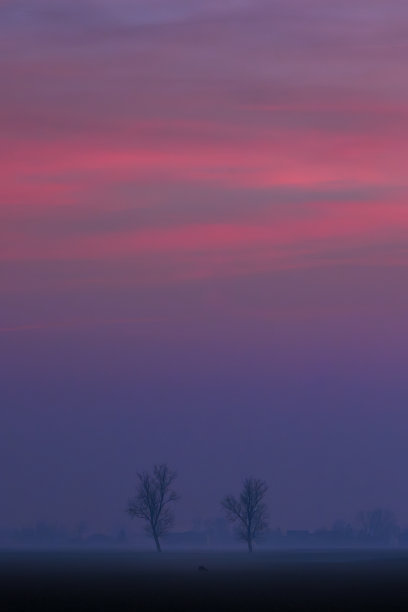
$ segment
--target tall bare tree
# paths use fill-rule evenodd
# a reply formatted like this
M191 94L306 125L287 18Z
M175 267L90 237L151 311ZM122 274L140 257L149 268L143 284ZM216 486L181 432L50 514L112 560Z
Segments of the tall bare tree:
M251 477L244 479L241 492L238 499L231 495L226 496L221 503L228 520L236 525L236 531L239 538L247 542L249 552L253 551L253 541L264 532L267 527L267 507L264 498L267 491L267 485L265 481Z
M174 522L174 514L172 508L172 504L179 499L178 494L172 489L172 485L177 475L176 472L170 470L166 464L154 465L152 474L145 471L137 474L136 494L133 498L129 499L127 511L132 518L139 518L144 520L146 524L145 529L150 536L154 539L158 553L161 552L160 538L168 532Z

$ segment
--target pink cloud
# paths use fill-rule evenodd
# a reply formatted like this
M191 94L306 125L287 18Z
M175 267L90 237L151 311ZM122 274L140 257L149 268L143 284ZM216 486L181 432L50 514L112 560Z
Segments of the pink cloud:
M350 12L351 4L333 8L317 0L289 11L286 3L244 2L213 5L197 3L197 12L184 2L178 3L177 19L167 19L168 7L165 3L149 4L139 5L139 14L131 3L111 4L91 2L79 9L66 2L42 2L26 11L22 22L8 6L9 30L3 30L7 52L2 60L6 84L0 114L3 137L0 147L1 257L4 261L115 261L144 256L155 262L166 256L174 262L172 275L215 274L221 260L224 274L236 269L256 270L264 266L308 265L330 261L404 260L406 254L397 246L385 255L382 244L400 243L407 226L405 161L407 153L406 96L401 75L406 68L404 49L397 45L400 17L406 10L401 3L385 14L379 3L362 2ZM381 52L372 51L381 29ZM132 14L126 30L122 17ZM204 202L202 193L208 193L212 201ZM275 37L269 34L274 23Z

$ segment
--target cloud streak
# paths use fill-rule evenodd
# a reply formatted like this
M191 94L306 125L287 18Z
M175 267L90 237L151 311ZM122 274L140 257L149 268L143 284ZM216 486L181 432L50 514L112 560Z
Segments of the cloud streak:
M172 2L139 2L91 0L83 3L26 1L1 3L4 91L1 108L0 256L8 274L4 287L31 286L32 261L43 270L42 279L51 266L63 266L69 290L84 283L77 262L94 271L94 282L113 286L119 277L129 283L154 283L256 274L260 271L337 265L407 265L406 252L402 247L408 229L406 159L407 152L407 93L405 82L407 52L400 23L407 15L406 4L396 1L388 5L361 0L336 6L317 0L288 3L281 1Z

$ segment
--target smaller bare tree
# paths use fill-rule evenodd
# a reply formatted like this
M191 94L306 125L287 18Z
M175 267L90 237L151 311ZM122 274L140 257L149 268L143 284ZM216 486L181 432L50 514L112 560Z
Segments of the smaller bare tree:
M241 492L238 499L231 495L226 496L222 501L221 504L229 521L236 524L236 532L238 537L247 543L249 552L253 551L253 541L263 533L267 527L267 507L264 501L264 498L267 491L267 485L265 481L251 477L244 479Z
M356 517L360 527L360 533L364 538L374 540L385 542L389 542L398 535L399 528L395 516L392 511L384 508L377 508L371 511L360 512Z
M146 524L145 529L150 536L154 539L158 553L161 552L160 538L166 534L174 523L174 516L172 508L172 504L179 499L178 495L172 488L172 484L177 476L176 472L170 470L166 464L154 465L152 475L145 471L137 474L138 481L136 488L136 495L128 501L128 506L127 511L132 518L139 518L144 520Z

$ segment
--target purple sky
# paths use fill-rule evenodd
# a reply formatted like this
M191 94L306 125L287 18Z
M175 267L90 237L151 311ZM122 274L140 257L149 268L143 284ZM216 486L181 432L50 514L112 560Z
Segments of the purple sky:
M188 527L194 518L220 515L219 498L239 487L241 477L251 474L267 479L272 527L314 528L380 505L393 509L402 525L408 525L408 487L404 468L408 460L408 340L407 81L406 77L408 5L405 1L356 0L331 3L321 0L0 0L0 69L2 88L0 107L0 307L2 499L0 525L25 525L42 518L74 525L83 519L98 527L127 522L123 511L139 470L165 460L179 472L178 527Z

